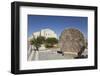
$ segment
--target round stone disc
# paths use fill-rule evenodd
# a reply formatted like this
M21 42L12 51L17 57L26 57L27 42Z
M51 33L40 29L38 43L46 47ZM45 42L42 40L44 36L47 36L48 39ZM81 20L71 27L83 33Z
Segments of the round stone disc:
M85 46L85 41L84 36L81 31L77 30L79 29L72 28L68 28L70 29L65 29L61 34L61 35L59 39L59 46L61 50L61 51L66 52L71 52L76 53L80 52L82 47Z

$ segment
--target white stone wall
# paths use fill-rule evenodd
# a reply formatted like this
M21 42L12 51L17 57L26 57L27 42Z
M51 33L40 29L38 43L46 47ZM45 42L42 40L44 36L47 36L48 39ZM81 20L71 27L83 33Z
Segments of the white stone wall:
M52 37L57 38L57 36L55 32L53 30L49 29L42 29L42 30L38 32L34 32L33 35L33 37L37 38L38 36L42 36L46 38L51 38Z

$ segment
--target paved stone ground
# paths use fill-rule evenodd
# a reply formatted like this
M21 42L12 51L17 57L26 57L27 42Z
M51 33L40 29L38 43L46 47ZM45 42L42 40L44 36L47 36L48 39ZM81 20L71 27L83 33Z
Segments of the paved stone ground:
M39 60L50 60L63 59L73 59L73 55L72 54L64 55L57 53L57 51L51 51L49 50L45 52L41 52L40 50L39 55Z
M28 59L29 61L36 60L51 60L64 59L72 59L77 55L73 54L67 54L63 55L56 52L60 50L56 49L51 49L53 50L49 49L51 50L45 50L34 52L33 50L32 52Z
M74 54L66 53L63 55L56 52L61 50L58 48L53 49L55 48L52 49L48 49L37 51L32 50L32 51L28 56L28 61L39 60L51 60L64 59L72 59L77 56ZM83 55L87 55L88 53L86 48L83 54Z

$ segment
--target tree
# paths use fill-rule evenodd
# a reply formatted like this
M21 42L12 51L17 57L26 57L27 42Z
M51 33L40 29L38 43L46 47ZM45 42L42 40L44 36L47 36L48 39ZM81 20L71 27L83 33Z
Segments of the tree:
M39 36L39 37L31 39L30 41L31 45L34 45L35 46L37 51L39 50L39 46L40 48L42 43L43 44L45 42L45 38L41 36Z
M30 44L35 46L33 47L36 47L37 52L38 50L38 49L40 46L39 41L36 39L31 39L30 43L32 43Z
M45 46L48 47L52 47L59 42L58 41L56 38L47 38L45 42Z
M40 44L44 44L45 42L45 37L41 36L38 36L37 39Z

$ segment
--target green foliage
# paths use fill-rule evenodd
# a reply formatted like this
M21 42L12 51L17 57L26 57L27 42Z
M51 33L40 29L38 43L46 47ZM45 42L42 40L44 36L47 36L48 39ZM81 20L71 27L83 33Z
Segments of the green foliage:
M47 38L46 41L46 43L52 44L53 45L59 42L58 41L56 38Z
M38 42L41 44L45 43L45 37L41 36L40 36L38 37L37 38Z
M34 45L38 51L39 46L40 48L42 43L43 44L45 42L45 38L41 36L39 36L39 37L31 39L30 41L31 45Z
M45 47L48 48L52 48L54 46L50 44L45 44Z
M33 44L34 46L39 48L41 45L40 43L42 42L38 42L40 41L36 38L37 39L33 39L30 41L32 46Z
M50 48L54 46L54 45L58 43L58 40L55 38L47 38L45 42L45 46L46 48Z
M39 37L31 39L30 41L31 45L34 45L37 49L42 46L41 45L41 44L45 44L46 49L47 48L50 48L54 46L54 44L57 44L58 42L59 41L55 38L49 38L45 39L45 37L39 36Z

